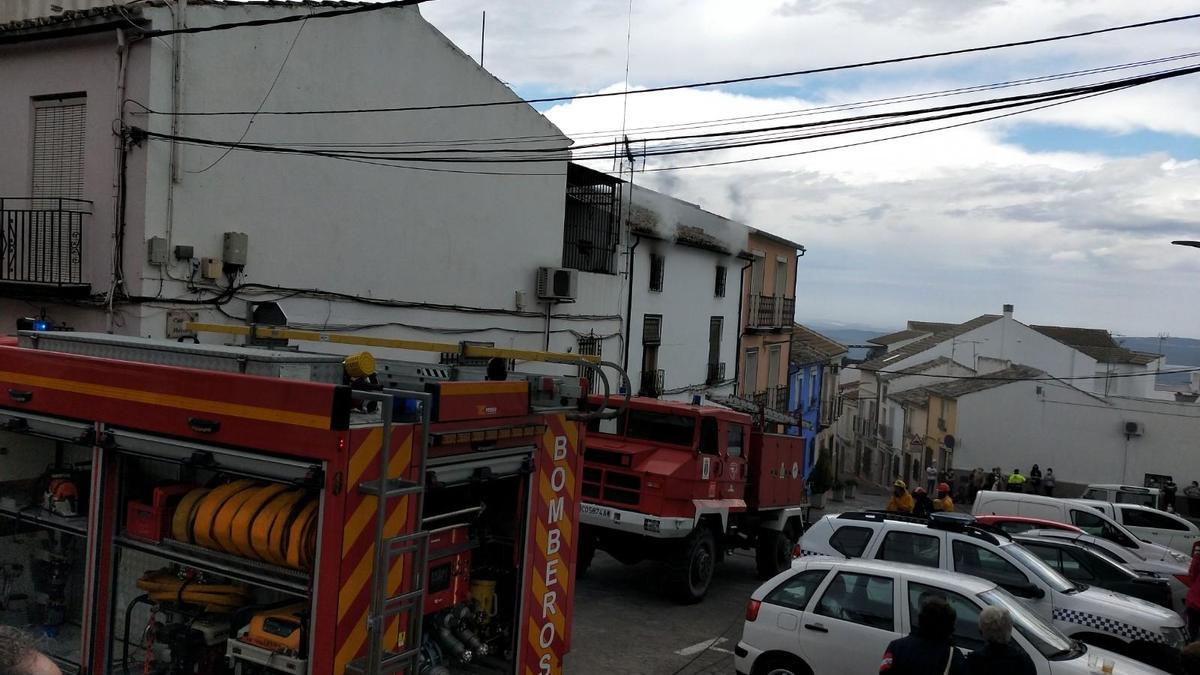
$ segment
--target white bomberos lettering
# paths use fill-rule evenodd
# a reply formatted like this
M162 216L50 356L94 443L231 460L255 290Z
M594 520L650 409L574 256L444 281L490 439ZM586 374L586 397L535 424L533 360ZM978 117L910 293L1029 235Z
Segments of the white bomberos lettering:
M559 524L565 516L565 499L559 494L565 489L567 474L565 467L556 466L550 471L549 482L553 495L548 499L546 520L547 534L544 553L546 560L543 580L546 589L541 598L541 615L542 625L538 633L538 644L543 649L550 648L556 636L556 628L554 622L549 619L558 613L557 592L550 588L560 583L559 567L563 562L559 556L562 542ZM568 440L566 436L555 436L552 459L556 462L566 459L568 450ZM554 659L550 653L541 655L538 663L540 675L548 675L553 672Z

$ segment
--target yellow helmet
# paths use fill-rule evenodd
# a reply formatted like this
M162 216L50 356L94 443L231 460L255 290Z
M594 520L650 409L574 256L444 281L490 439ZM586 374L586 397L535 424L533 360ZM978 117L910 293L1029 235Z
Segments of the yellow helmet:
M897 479L893 484L893 487L906 488L906 483L902 480Z

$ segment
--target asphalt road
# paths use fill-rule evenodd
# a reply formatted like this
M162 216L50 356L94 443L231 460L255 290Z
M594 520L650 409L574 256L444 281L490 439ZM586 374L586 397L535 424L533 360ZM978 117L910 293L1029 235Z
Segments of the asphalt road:
M647 562L632 566L625 565L598 551L587 578L577 581L574 625L571 651L565 659L565 672L574 675L707 675L712 674L733 675L733 646L741 636L746 603L750 594L761 583L756 579L754 559L747 551L729 557L717 567L712 587L702 604L687 606L679 605L668 597L661 588L663 570L659 564Z

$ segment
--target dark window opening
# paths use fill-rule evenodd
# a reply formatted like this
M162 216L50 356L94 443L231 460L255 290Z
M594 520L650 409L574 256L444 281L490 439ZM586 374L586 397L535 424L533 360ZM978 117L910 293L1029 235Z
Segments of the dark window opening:
M588 272L616 274L619 256L621 199L622 193L619 180L575 164L568 164L564 226L563 267Z
M714 295L722 298L726 296L727 268L724 266L717 266L716 269L715 286Z
M651 253L650 259L649 290L655 292L662 292L664 284L665 266L665 258L660 255Z

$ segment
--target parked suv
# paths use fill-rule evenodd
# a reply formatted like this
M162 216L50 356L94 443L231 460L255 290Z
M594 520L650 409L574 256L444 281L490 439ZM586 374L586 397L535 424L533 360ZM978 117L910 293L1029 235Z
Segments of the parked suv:
M1115 484L1089 484L1080 498L1115 503L1124 503L1137 504L1152 508L1158 508L1160 504L1160 490L1156 488Z
M1122 675L1154 675L1162 672L1106 650L1072 640L992 582L970 576L910 565L868 560L837 560L825 557L813 557L796 561L792 570L781 573L755 590L748 603L742 637L734 649L737 675L803 675L834 673L876 673L888 643L914 629L922 597L929 593L945 598L957 614L954 636L956 647L968 652L984 645L978 626L979 613L988 605L1008 609L1014 626L1010 643L1030 656L1039 675L1080 675L1097 673L1105 660L1113 662L1112 672Z
M873 559L960 572L990 580L1025 602L1034 611L1070 637L1122 653L1134 642L1149 642L1182 648L1185 638L1184 623L1178 614L1138 599L1069 581L1001 530L976 524L970 515L955 513L936 514L928 520L870 512L829 515L815 523L801 538L801 555Z

